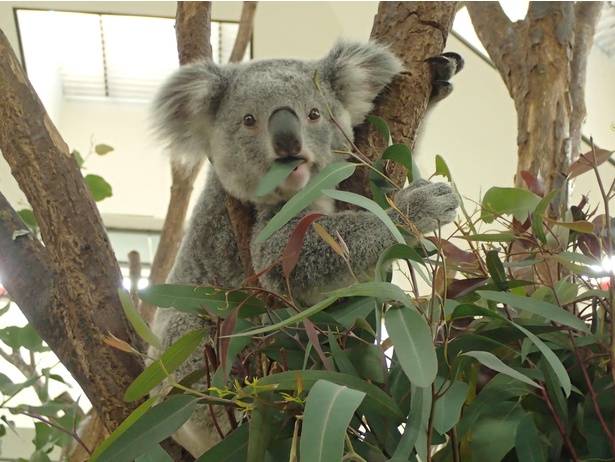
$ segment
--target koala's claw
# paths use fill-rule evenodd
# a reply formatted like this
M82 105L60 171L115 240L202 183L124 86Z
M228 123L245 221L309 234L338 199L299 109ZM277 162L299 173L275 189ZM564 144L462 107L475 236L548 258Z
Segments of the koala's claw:
M432 102L437 102L447 97L452 92L453 88L452 84L447 81L464 68L464 60L459 54L452 52L446 52L439 56L429 57L425 60L433 65L434 73L434 80L432 83L432 89L430 97Z

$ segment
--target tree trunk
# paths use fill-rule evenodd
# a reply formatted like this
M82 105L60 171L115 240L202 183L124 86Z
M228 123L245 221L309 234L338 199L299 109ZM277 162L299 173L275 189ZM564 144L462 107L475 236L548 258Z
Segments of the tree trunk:
M404 63L406 71L394 80L379 101L372 114L382 118L389 126L394 143L405 143L412 149L415 143L416 135L425 114L431 91L431 84L433 80L432 70L425 59L442 54L455 17L457 2L394 2L384 1L379 4L378 12L375 17L370 39L387 45ZM386 147L386 142L373 125L365 123L357 132L355 145L362 153L373 161L383 153ZM341 184L340 189L371 197L371 192L368 180L368 169L361 168L349 179ZM395 184L403 186L406 174L405 168L398 164L388 163L387 174Z
M512 24L497 1L477 3L466 2L476 32L502 77L515 104L518 127L518 166L514 184L518 187L526 187L521 176L521 171L528 171L537 177L543 177L546 191L564 188L566 193L559 197L567 198L569 194L566 172L569 165L577 159L580 152L581 128L586 116L584 89L586 77L586 67L595 28L603 2L531 2L525 19ZM553 203L556 210L567 205L556 198Z
M143 368L138 357L109 347L102 341L109 333L136 346L138 341L121 308L117 291L121 284L121 275L98 211L83 179L80 169L48 116L23 71L4 34L0 32L0 148L14 176L32 207L40 228L44 246L23 233L25 227L2 196L0 203L0 267L3 283L28 320L80 384L101 417L105 428L113 431L139 403L126 404L122 399L125 390Z

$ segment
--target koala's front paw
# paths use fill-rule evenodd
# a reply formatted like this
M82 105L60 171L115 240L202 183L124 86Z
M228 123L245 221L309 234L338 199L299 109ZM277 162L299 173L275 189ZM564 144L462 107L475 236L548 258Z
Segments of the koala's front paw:
M394 198L394 202L401 212L407 214L409 218L421 233L426 233L434 230L438 228L439 224L446 224L452 222L456 216L456 210L459 205L459 200L450 185L443 183L432 183L422 179L414 182L406 188L398 192Z
M430 100L433 103L441 100L448 96L452 91L453 87L449 80L457 73L463 69L464 64L464 60L459 54L452 52L448 52L438 56L428 58L426 61L432 64L434 71L434 79L432 83L432 88Z

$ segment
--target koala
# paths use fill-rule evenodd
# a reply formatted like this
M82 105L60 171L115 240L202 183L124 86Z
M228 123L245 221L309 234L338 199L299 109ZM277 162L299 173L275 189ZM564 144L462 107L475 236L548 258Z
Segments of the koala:
M199 198L167 283L191 285L216 285L227 288L241 287L245 277L225 200L227 194L253 205L256 215L254 237L291 197L303 189L314 176L332 162L341 160L335 152L346 149L346 136L352 138L353 128L362 123L378 94L403 69L400 61L386 48L377 44L339 41L323 59L311 61L284 59L266 60L219 66L209 60L182 67L162 86L154 102L155 126L173 155L190 165L207 156L211 163L205 188ZM305 211L324 213L317 221L332 235L339 233L349 249L351 266L355 275L373 272L380 253L396 241L386 226L372 213L359 211L336 212L332 199L321 198ZM324 297L325 292L351 284L354 280L345 262L311 229L306 235L298 262L290 278L291 295L299 304L308 304ZM419 232L426 233L454 220L459 202L449 185L419 180L397 193L394 199L397 208L406 214ZM286 292L287 285L279 262L289 237L299 220L299 215L263 242L252 242L250 248L254 270L261 275L259 281L263 288L280 293ZM202 406L174 437L194 456L200 455L220 440L207 406ZM189 331L208 326L212 323L204 318L167 309L158 309L152 328L162 340L165 348ZM294 159L302 161L275 190L262 197L256 197L254 190L275 161ZM202 348L198 350L175 374L178 380L204 365ZM434 87L450 92L448 77L455 73L455 59L442 58L441 66L453 69L435 72L441 83ZM223 408L215 407L216 417L223 431L228 431ZM397 210L390 210L389 215L398 225L406 223ZM150 348L150 357L159 357L160 352ZM341 130L330 120L330 110ZM316 74L320 90L313 83ZM213 326L209 342L216 333Z

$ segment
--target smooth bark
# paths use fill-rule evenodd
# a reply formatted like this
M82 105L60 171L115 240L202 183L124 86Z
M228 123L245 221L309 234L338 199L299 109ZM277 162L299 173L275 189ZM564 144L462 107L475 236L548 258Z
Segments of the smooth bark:
M568 187L565 173L570 164L576 160L580 154L581 128L586 116L584 88L585 87L587 62L596 25L603 2L531 2L525 20L513 22L508 19L498 2L467 3L467 7L477 34L499 72L514 102L517 113L517 125L518 165L514 183L518 187L526 187L521 175L524 170L544 180L546 191ZM567 205L558 199L554 201L556 207Z

